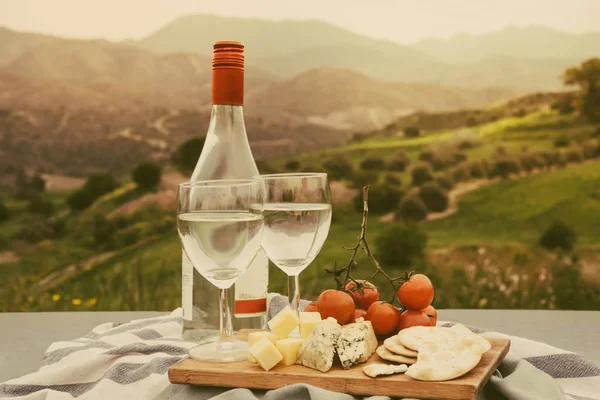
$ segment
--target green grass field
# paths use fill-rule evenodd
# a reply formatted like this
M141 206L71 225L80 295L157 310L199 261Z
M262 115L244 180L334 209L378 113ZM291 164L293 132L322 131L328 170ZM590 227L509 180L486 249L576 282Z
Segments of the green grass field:
M18 262L0 264L0 277L7 282L0 290L0 309L28 311L45 310L100 310L173 309L179 305L181 289L181 248L174 228L143 235L134 243L107 251L94 242L91 226L95 214L111 215L115 209L140 195L133 184L129 183L101 198L85 212L67 217L67 233L62 239L44 241L20 250ZM600 230L597 217L600 213L600 161L589 162L491 183L461 197L455 214L443 219L423 222L420 227L429 235L428 252L443 249L453 252L452 265L439 265L448 272L455 264L465 265L473 247L486 246L507 254L529 252L537 260L549 260L537 246L541 234L553 220L560 219L569 224L578 235L576 251L596 254L600 246ZM302 167L319 167L322 161L337 154L345 154L358 170L361 159L374 155L388 159L399 150L404 150L413 161L417 159L420 151L427 146L445 146L466 138L478 140L479 146L463 150L469 161L491 158L501 144L509 153L519 153L525 147L531 150L551 150L557 137L568 136L574 144L589 140L595 128L571 116L563 116L549 112L536 112L521 118L507 118L488 124L451 131L435 132L413 139L397 135L388 138L377 137L335 148L296 156ZM301 275L301 290L304 297L314 298L322 289L334 287L334 281L321 270L347 263L350 255L341 247L354 245L360 229L361 215L348 203L334 207L334 217L327 242L317 258ZM25 218L29 217L27 202L5 199L13 217L0 225L0 235L7 240L14 240ZM75 268L66 280L50 285L43 292L27 291L52 273L58 273L70 265ZM287 277L273 265L270 270L270 290L286 293ZM387 226L396 222L382 222L374 215L369 218L369 240L372 246ZM64 204L69 192L51 192L44 195L54 203L59 213L68 213ZM358 277L369 278L374 269L360 254ZM458 300L447 298L446 304L456 307L471 307L481 299ZM282 170L289 157L268 161L277 170ZM397 173L405 187L410 184L409 172ZM402 273L400 268L388 265L390 276ZM91 257L101 254L107 257L97 262L90 261ZM145 218L153 219L153 211L148 209ZM505 301L496 304L503 307L513 304ZM376 278L375 283L381 285L386 283Z

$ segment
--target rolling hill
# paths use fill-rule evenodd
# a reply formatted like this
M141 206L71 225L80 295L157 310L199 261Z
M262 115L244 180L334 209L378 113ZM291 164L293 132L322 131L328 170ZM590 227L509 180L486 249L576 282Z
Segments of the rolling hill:
M600 34L572 35L544 27L511 28L483 36L459 35L447 41L435 39L427 40L408 46L388 41L374 39L319 21L277 21L242 18L228 18L209 15L191 15L176 19L137 43L141 48L161 53L188 51L209 55L213 41L225 38L240 40L246 44L249 66L258 66L277 75L288 78L311 69L326 66L352 69L379 80L426 83L463 86L468 88L505 87L518 91L557 90L561 87L559 76L566 67L588 57L600 54L597 38Z
M500 57L546 60L561 59L579 60L600 55L600 32L589 33L578 35L560 31L547 27L534 25L525 27L510 27L494 32L482 35L460 34L455 35L448 39L428 39L420 41L413 45L415 49L446 62L460 64L469 64Z

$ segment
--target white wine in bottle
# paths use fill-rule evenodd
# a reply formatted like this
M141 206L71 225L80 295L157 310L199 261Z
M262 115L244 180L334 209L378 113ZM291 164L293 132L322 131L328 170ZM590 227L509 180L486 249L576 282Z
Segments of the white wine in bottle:
M250 148L245 128L243 113L244 67L244 47L240 42L222 41L214 44L212 88L212 112L206 140L198 162L191 177L191 181L218 179L248 179L259 173ZM219 290L199 274L182 251L182 286L183 336L185 340L201 343L217 339L219 334ZM234 285L234 304L230 304L234 330L245 329L266 329L267 290L268 280L268 259L262 248L247 270Z

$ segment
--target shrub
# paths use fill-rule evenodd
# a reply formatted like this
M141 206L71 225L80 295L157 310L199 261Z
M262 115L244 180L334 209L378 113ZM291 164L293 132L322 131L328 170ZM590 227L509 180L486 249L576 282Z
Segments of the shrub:
M299 169L300 165L299 161L297 160L288 160L285 165L285 169L289 171L296 171Z
M400 200L401 192L389 185L383 184L375 184L370 187L369 192L369 200L368 204L370 213L377 214L381 214L389 212L396 208ZM354 206L357 211L361 212L363 209L363 200L362 191L360 191L354 198Z
M275 168L269 163L265 160L262 159L256 160L256 164L260 174L270 174L275 173L277 172Z
M336 180L352 177L353 173L353 166L351 162L345 157L341 155L335 157L324 161L322 165L328 174L331 179Z
M391 174L386 174L384 180L385 183L391 185L397 186L401 186L401 179L395 175Z
M526 116L527 114L527 113L526 109L522 108L520 108L520 109L514 112L513 115L514 117L521 118Z
M435 157L435 153L430 149L424 149L419 155L419 160L431 163L434 159Z
M405 152L401 151L396 153L392 160L388 162L388 170L393 171L403 172L408 166L410 163L410 159L406 154Z
M410 195L403 198L396 213L396 218L409 221L419 221L424 220L427 216L428 210L425 204L422 200L418 195Z
M480 145L479 141L467 139L463 139L458 143L457 147L461 150L465 150L472 149Z
M455 167L452 171L452 177L455 183L461 182L465 182L471 179L470 169L468 165L464 164Z
M482 179L487 177L488 173L487 169L483 163L484 162L478 161L473 161L469 166L469 172L471 176L472 177L478 179Z
M586 159L594 158L598 156L599 154L600 149L600 145L592 141L587 141L589 142L585 142L582 146L583 154Z
M143 162L134 169L132 173L132 178L138 187L145 190L154 190L159 184L161 180L162 171L160 166L154 163L150 162Z
M360 167L365 170L374 170L378 171L385 170L386 168L386 164L384 160L382 158L374 156L373 156L365 158L360 164Z
M466 126L468 127L472 127L478 124L478 123L477 119L473 116L469 116L466 121Z
M555 139L554 145L556 148L560 148L569 146L570 141L568 137L564 135L562 135Z
M508 178L512 174L517 174L521 171L521 167L517 159L514 158L514 157L505 156L495 159L491 167L489 175L491 177L500 177L504 179Z
M448 208L449 200L447 195L445 191L439 187L436 183L432 182L427 182L420 188L419 192L419 196L422 200L428 210L435 212L442 212Z
M80 189L72 193L67 199L67 204L71 210L76 211L80 211L84 210L89 207L93 203L95 199L93 195L88 191L84 189Z
M555 110L564 115L573 113L575 110L575 105L574 107L572 96L564 96L552 103L551 108L553 110Z
M549 226L543 234L540 240L540 245L545 248L550 250L559 249L570 251L572 250L576 241L576 233L571 227L564 222L559 220L556 220Z
M397 224L386 229L376 238L375 243L377 250L378 259L384 265L407 267L424 258L424 253L427 243L427 235L415 224Z
M5 204L5 203L3 199L0 199L0 222L2 222L8 220L10 217L10 213L8 208Z
M87 180L82 189L88 192L92 197L92 202L103 195L112 191L116 189L119 185L118 181L114 177L111 173L100 173L89 176Z
M495 151L496 155L506 155L507 153L507 151L505 146L500 145L496 147Z
M180 145L172 155L171 160L174 165L185 174L188 175L192 172L196 165L205 143L205 137L199 137L188 140Z
M352 178L353 187L359 189L367 185L373 185L378 183L379 179L379 173L374 171L364 171L358 170Z
M557 153L555 153L548 151L543 151L539 153L542 158L543 158L544 162L547 167L550 167L556 164L557 160Z
M92 227L92 234L94 241L98 244L105 245L112 241L117 227L102 214L98 214L94 216Z
M34 214L39 214L47 217L53 213L54 209L54 204L50 201L44 199L40 195L32 199L28 205L28 211Z
M454 181L451 176L452 175L446 174L448 175L444 175L436 177L436 183L442 188L446 190L451 190L454 186Z
M554 153L555 155L555 164L559 166L560 167L565 167L568 163L567 157L565 153L563 152L558 151Z
M34 175L29 182L29 186L33 191L37 193L41 193L45 191L46 184L45 180L39 175Z
M566 153L567 161L570 162L575 163L582 162L584 159L584 153L582 149L580 148L570 148Z
M50 238L54 236L54 232L52 228L42 217L38 216L29 216L23 220L19 231L15 237L28 243L37 243L45 239Z
M461 152L455 152L453 155L453 159L455 163L458 163L463 162L467 160L467 155Z
M407 137L412 138L420 136L420 130L418 127L414 126L408 126L404 128L404 135Z
M412 184L415 186L420 186L425 183L434 180L434 178L430 168L427 164L422 164L414 167L411 172L412 180Z

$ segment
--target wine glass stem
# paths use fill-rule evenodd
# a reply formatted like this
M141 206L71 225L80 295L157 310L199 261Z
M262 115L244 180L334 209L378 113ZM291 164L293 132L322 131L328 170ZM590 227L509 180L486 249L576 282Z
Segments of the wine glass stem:
M299 280L298 275L293 276L288 276L288 297L291 308L297 312L299 312L300 306Z
M230 308L229 309L229 304L230 288L220 290L219 304L220 308L220 337L219 342L224 343L233 340L233 331Z

